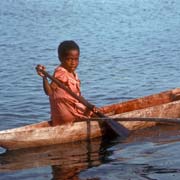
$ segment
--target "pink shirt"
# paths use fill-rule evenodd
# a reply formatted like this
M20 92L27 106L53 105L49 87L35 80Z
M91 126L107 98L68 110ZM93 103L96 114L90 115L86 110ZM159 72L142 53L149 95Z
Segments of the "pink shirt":
M56 125L57 124L61 124L69 122L73 122L74 120L78 118L85 117L84 113L86 109L84 105L82 104L77 100L70 95L64 90L60 88L54 83L52 81L51 85L53 92L51 96L50 96L51 116L52 121L54 121ZM53 76L65 84L68 88L79 96L81 94L80 89L80 81L76 72L73 76L73 74L68 72L66 69L61 66L58 66L55 70L54 74L55 75Z

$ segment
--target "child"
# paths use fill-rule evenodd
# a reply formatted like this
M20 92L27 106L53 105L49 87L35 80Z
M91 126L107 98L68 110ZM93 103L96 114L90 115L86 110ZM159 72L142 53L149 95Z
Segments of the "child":
M77 119L85 117L87 112L85 106L66 92L66 91L60 88L53 82L49 83L46 77L44 76L37 70L38 74L43 77L43 85L45 93L49 96L51 111L51 115L52 125L58 125L66 123L71 123ZM58 50L58 57L61 63L55 70L54 74L53 76L59 80L70 89L79 96L81 94L80 89L80 81L76 72L75 71L78 66L79 62L79 58L80 52L79 46L73 41L64 41L59 45ZM45 71L45 67L41 65L36 66L40 69L44 69Z

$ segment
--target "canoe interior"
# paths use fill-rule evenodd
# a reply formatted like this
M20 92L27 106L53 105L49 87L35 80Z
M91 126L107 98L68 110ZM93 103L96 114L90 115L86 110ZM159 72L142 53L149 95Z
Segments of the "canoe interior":
M103 113L115 115L113 114L119 114L136 110L141 109L142 109L146 108L163 104L175 101L180 100L180 88L178 88L171 90L162 92L160 93L147 96L131 100L116 104L105 106L104 105L101 109Z

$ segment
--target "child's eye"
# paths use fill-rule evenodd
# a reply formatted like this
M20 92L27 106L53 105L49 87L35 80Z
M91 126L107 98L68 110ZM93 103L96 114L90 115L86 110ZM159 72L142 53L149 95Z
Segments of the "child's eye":
M78 61L78 58L67 58L68 61Z
M66 60L72 61L73 59L74 58L69 58Z

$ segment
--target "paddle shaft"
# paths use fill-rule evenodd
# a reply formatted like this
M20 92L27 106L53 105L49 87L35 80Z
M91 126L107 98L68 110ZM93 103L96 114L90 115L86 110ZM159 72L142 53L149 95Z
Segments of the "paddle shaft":
M61 88L71 95L73 97L83 104L84 105L95 114L99 117L105 118L103 120L103 121L117 136L121 136L124 137L128 136L129 132L129 130L124 127L124 126L120 124L115 121L114 121L110 118L106 116L102 113L99 111L97 111L97 108L86 100L81 96L79 96L73 92L60 81L45 71L41 69L36 69L39 71L54 82L55 83Z
M167 118L151 117L114 117L116 118L111 117L111 119L113 119L115 121L133 121L131 122L136 121L150 122L165 123L175 123L179 124L180 122L180 118ZM91 121L95 121L99 120L99 118L90 118ZM100 119L104 119L106 118L102 118Z

